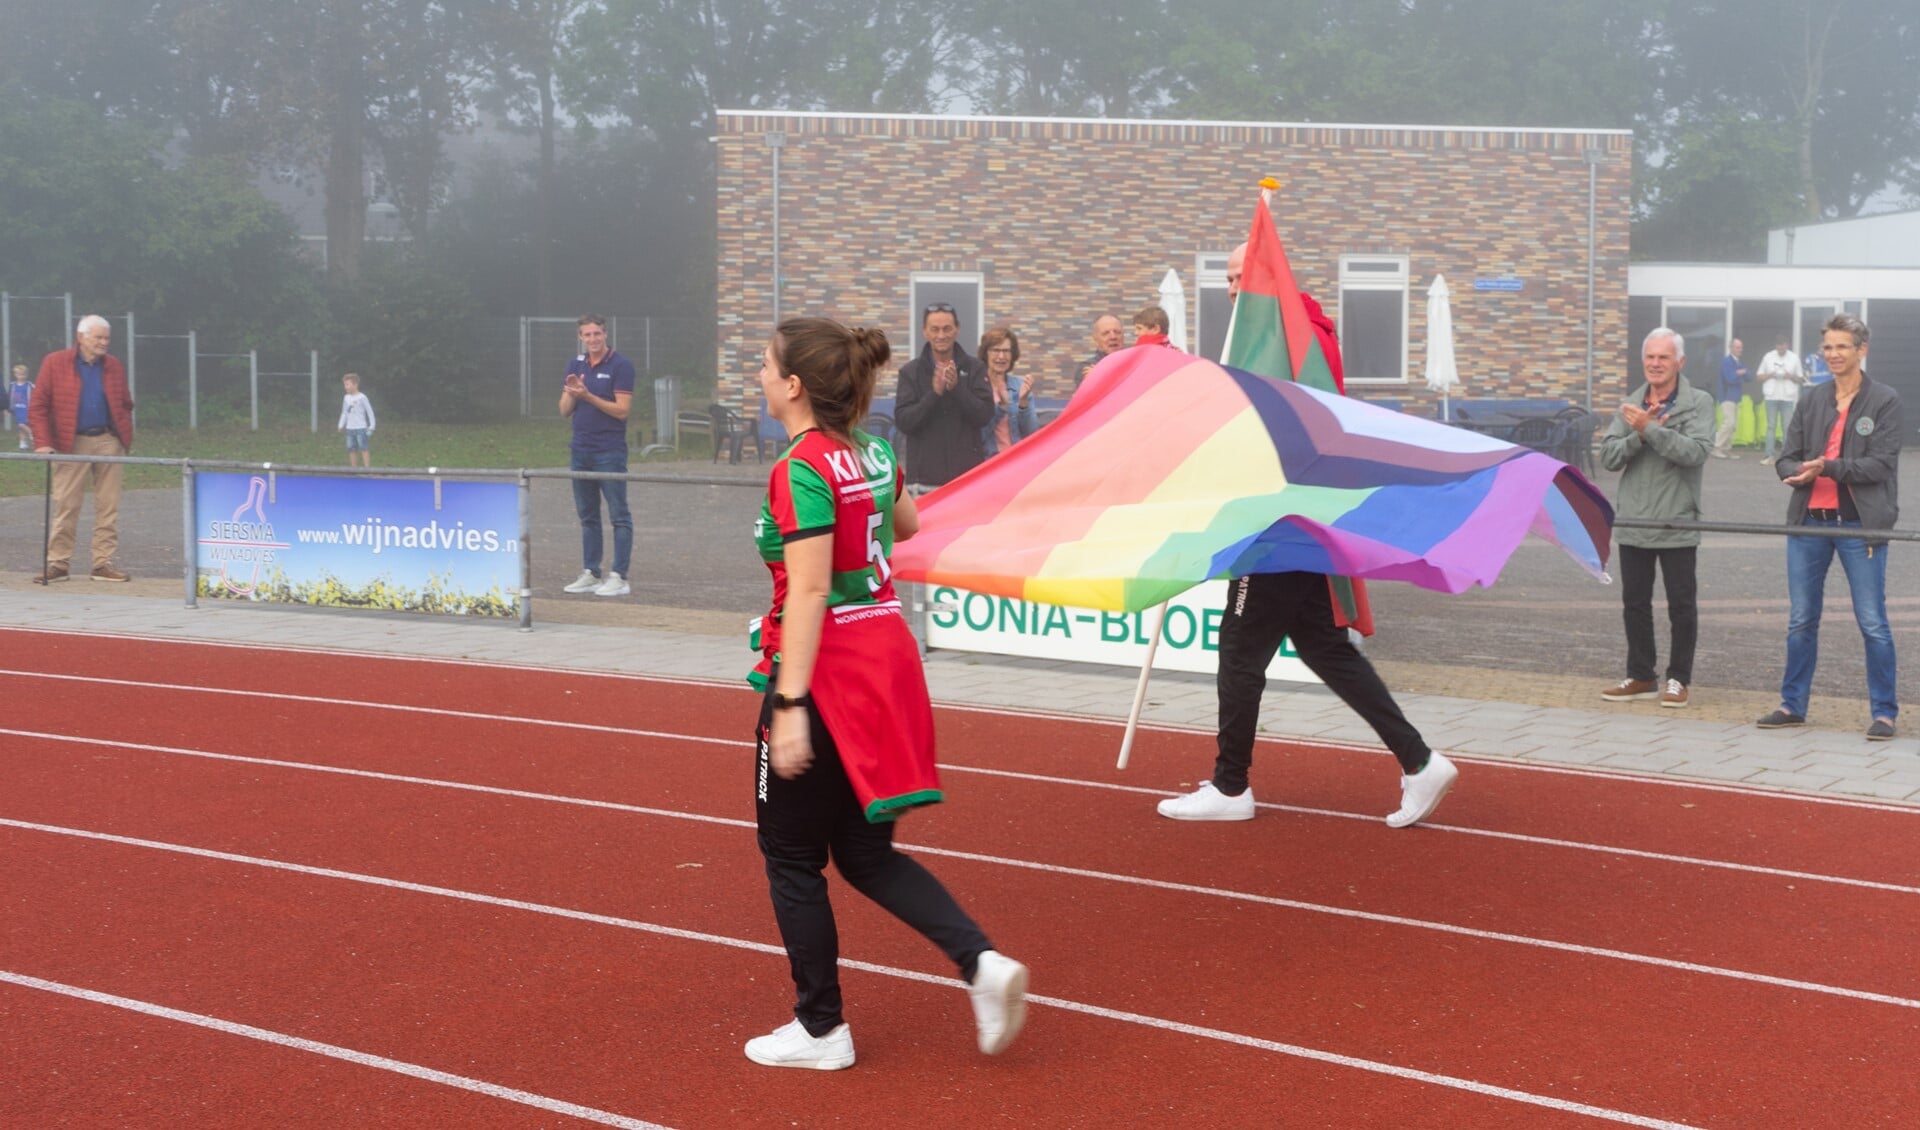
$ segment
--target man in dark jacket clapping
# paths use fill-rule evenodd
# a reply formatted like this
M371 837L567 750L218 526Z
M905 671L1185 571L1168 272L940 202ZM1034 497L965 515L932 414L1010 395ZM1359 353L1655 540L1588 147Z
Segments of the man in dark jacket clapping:
M918 356L899 371L895 415L897 430L908 438L902 455L907 483L924 487L940 486L982 462L985 456L980 433L993 416L993 398L981 365L956 344L960 326L953 306L934 302L923 311L923 334L926 344Z

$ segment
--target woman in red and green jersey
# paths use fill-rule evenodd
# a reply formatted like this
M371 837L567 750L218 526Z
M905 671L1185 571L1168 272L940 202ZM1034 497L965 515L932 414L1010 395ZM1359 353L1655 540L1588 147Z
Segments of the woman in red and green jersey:
M855 1058L837 976L837 934L823 872L830 857L848 883L940 946L969 984L981 1051L995 1055L1010 1043L1023 1022L1027 969L1000 954L935 877L893 847L893 820L908 807L939 801L931 709L918 651L892 587L889 557L894 538L913 535L918 517L890 445L853 427L864 418L890 348L884 333L818 317L783 320L764 354L760 382L771 416L786 428L791 443L773 467L755 536L773 578L773 604L760 630L763 657L750 680L766 690L757 727L756 817L772 900L797 992L794 1021L745 1045L747 1058L766 1065L830 1070L850 1067Z

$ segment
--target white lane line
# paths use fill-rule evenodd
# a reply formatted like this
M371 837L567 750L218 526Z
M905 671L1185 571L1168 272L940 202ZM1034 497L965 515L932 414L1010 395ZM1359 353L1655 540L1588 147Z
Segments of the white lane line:
M1920 805L1888 803L1794 791L1775 787L1659 776L1632 772L1454 754L1455 761L1489 767L1669 788L1821 804L1872 811L1920 815ZM383 703L209 687L191 684L178 685L0 668L0 676L62 679L187 692L194 691L399 711L413 711L477 719L573 728L751 748L750 742L513 716L463 712ZM566 674L578 672L573 668L515 662L444 658L428 655L175 638L25 626L11 631L239 650L359 658L396 662ZM1033 709L935 700L940 710L1024 720L1049 720L1106 729L1123 729L1124 719ZM741 680L596 670L594 677L640 683L741 690ZM1260 733L1256 738L1259 743L1388 755L1380 745L1336 739ZM1160 722L1140 724L1143 732L1190 736L1212 734L1206 727Z
M903 843L898 846L917 852L984 864L1254 904L1404 928L1408 928L1629 963L1896 1006L1920 1009L1920 1001L1884 994L1607 948L1279 897L920 844ZM272 767L316 772L592 808L745 829L754 827L752 821L474 784L210 752L87 739L85 743ZM46 826L0 818L0 825L55 831Z
M1646 776L1626 770L1612 770L1501 759L1477 759L1475 763L1531 772L1609 781L1619 783L1644 784L1706 792L1724 793L1747 797L1768 798L1837 806L1872 811L1920 815L1920 804L1865 801L1859 799L1790 791L1775 787Z
M784 947L567 908L376 876L78 829L1 819L0 826L149 849L357 883L550 916L784 958ZM1053 997L1028 996L1030 1002L1149 1028L1214 1040L1411 1081L1426 1083L1561 1111L1577 1113L1631 1125L1665 1128L1684 1125L1480 1082L1316 1049ZM965 984L959 979L842 957L841 967L927 984L964 990Z
M427 663L439 665L513 671L537 671L547 673L578 674L582 668L511 661L439 656L424 652L402 652L238 641L40 626L8 625L0 631L78 637L107 642L128 641L169 645L186 648L203 648L378 661L401 664ZM743 684L740 679L703 679L597 669L590 670L596 679L693 683L738 688ZM744 617L741 632L727 638L745 640Z
M500 795L688 820L704 820L751 828L751 823L684 812L438 779L201 750L0 727L0 735L245 763ZM1476 828L1427 822L1424 828L1525 844L1650 860L1656 862L1919 896L1920 887L1847 877ZM1161 797L1175 795L1160 789L941 763L940 770L1050 784ZM1377 823L1378 816L1335 810L1260 802L1258 808L1329 818ZM740 749L752 748L749 742L733 742Z
M554 1113L627 1130L668 1130L659 1124L636 1119L593 1108L373 1054L153 1003L88 989L7 970L0 970L0 982L57 994L305 1052L468 1091Z
M529 717L350 699L263 691L164 683L78 675L0 669L0 676L10 676L107 685L132 688L252 698L328 706L336 706L545 727L728 746L750 746L748 742L686 734Z
M1668 863L1907 894L1920 895L1920 886L1914 886L1638 849L1425 821L1420 828L1534 845L1645 859ZM940 770L1124 792L1157 797L1176 795L1161 789L966 766L940 762ZM1298 814L1375 823L1383 819L1378 815L1257 801L1257 808Z
M79 737L0 728L0 734L84 745L124 749L286 769L548 802L752 829L754 822L671 810L455 781L320 764L223 753L187 748Z

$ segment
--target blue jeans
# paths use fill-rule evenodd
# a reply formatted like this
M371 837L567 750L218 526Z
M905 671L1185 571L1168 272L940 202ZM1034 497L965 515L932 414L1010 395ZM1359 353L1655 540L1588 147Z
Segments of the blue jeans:
M614 530L613 571L628 577L633 540L633 525L627 498L626 481L574 479L572 484L577 513L582 525L583 567L597 576L602 576L601 565L604 549L603 533L600 516L600 503L603 496L606 500L609 519ZM571 470L625 473L628 469L628 452L623 450L586 453L573 452L571 459Z
M1785 668L1781 690L1782 706L1791 713L1805 716L1817 657L1825 582L1833 557L1838 553L1850 590L1855 617L1864 640L1867 676L1872 718L1892 720L1897 717L1897 661L1885 600L1886 563L1890 542L1871 546L1859 538L1788 537L1787 544L1790 605ZM1803 525L1860 528L1857 521L1808 517Z
M1765 401L1765 415L1762 435L1764 452L1767 458L1773 458L1784 446L1787 426L1796 407L1796 402L1769 399Z

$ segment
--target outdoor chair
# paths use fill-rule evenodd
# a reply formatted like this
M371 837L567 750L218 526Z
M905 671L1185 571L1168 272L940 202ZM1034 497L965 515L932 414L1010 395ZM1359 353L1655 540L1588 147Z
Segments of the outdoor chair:
M1561 447L1564 429L1560 420L1550 417L1529 417L1518 422L1512 430L1511 442L1557 457Z
M675 440L676 444L683 440L689 433L697 433L706 434L711 438L713 434L713 420L708 412L695 410L685 410L677 413L675 419Z
M1555 418L1561 422L1563 434L1560 452L1556 457L1586 474L1591 475L1593 470L1593 443L1595 434L1605 421L1605 417L1576 406L1559 412Z
M765 462L765 445L759 434L757 422L722 404L716 403L709 407L713 440L713 462L717 462L723 450L727 453L730 465L742 462L744 444L751 441L755 449L757 461Z

